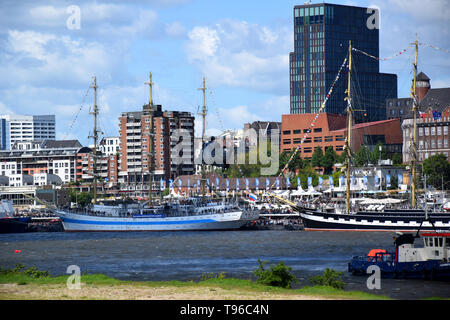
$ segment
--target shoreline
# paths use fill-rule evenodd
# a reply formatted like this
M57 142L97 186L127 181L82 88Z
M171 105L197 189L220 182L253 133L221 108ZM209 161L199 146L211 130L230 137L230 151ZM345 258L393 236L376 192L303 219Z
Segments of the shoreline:
M198 281L157 281L153 282L129 281L122 281L99 274L93 275L81 275L80 284L80 289L68 289L67 282L70 276L65 276L34 278L24 274L1 274L0 279L0 300L300 300L385 300L391 298L361 292L340 290L329 287L303 287L299 289L289 289L267 286L248 280L229 278L218 279L214 278Z

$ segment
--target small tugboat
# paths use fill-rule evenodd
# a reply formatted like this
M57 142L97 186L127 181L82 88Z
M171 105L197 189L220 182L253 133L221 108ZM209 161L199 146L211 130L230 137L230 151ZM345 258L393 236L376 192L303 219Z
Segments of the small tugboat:
M417 235L409 234L401 234L394 239L395 247L395 252L391 253L382 249L372 249L367 256L353 257L348 266L348 271L356 275L367 275L367 271L370 266L376 266L380 268L381 276L387 278L417 278L450 281L450 233L430 232L421 234L424 241L424 248L418 248L414 247L414 240L420 237L418 231Z

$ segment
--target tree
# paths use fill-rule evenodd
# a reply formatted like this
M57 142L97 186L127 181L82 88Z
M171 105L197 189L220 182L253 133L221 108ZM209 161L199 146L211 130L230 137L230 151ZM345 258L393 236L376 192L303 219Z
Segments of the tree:
M444 184L444 189L448 189L450 181L450 164L446 156L442 154L439 154L434 156L430 157L423 162L423 173L427 175L427 184L432 186L438 189L442 189L442 184Z
M311 163L313 167L318 167L318 168L322 167L322 164L323 152L321 147L317 147L314 152L312 157L312 161Z
M379 142L372 153L371 162L375 164L381 159L382 160L386 160L387 158L387 153L384 145L380 142ZM380 152L380 148L381 146L381 150Z
M370 151L367 147L368 146L362 145L359 150L356 152L354 160L357 167L358 166L359 167L364 166L370 163L372 163L371 159L372 157L372 155Z
M395 153L392 157L393 165L401 165L403 163L403 159L401 154L397 153Z
M337 156L336 152L334 151L333 147L327 147L325 151L325 153L322 158L321 165L324 169L324 173L327 174L328 174L332 173L332 169L336 162Z

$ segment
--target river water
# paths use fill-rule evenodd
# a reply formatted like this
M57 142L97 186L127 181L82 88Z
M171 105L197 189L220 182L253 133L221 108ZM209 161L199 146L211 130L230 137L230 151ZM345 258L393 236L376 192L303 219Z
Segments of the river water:
M346 284L346 290L358 290L387 296L397 299L419 299L431 297L441 297L450 298L450 283L418 280L390 279L381 279L381 290L368 290L366 283L368 276L354 276L347 272L347 264L353 256L366 254L371 249L376 248L393 249L393 233L316 232L294 231L220 231L218 232L170 232L116 233L68 233L62 232L42 233L0 234L0 266L10 268L20 263L28 267L33 266L49 271L51 275L64 275L69 265L78 265L83 273L102 273L117 279L146 281L173 280L196 280L201 278L203 274L225 272L226 276L245 279L254 279L253 272L258 266L258 259L268 260L272 265L282 261L293 269L293 273L300 279L300 285L307 285L311 276L321 274L327 267L343 272L342 279Z

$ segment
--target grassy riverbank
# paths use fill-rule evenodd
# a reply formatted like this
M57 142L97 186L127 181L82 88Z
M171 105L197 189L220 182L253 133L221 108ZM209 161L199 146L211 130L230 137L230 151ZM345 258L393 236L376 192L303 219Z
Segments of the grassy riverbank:
M14 300L18 299L25 300L106 300L219 300L371 300L388 299L387 297L372 295L361 292L349 292L329 287L316 286L312 287L304 287L300 289L287 289L263 285L250 280L227 278L214 278L201 281L186 281L138 282L117 280L100 274L86 275L81 276L81 289L67 289L67 282L68 276L59 276L55 277L47 276L35 278L22 272L0 274L0 300Z

